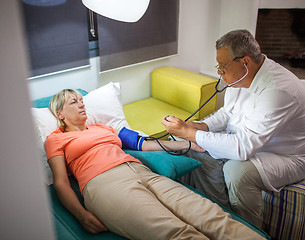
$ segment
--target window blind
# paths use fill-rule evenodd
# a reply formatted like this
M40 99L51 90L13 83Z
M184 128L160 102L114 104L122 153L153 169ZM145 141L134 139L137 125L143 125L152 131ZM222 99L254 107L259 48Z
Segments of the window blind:
M87 65L89 65L88 29L87 20L87 10L81 1L68 0L63 4L45 7L29 5L24 3L22 4L24 15L25 25L31 68L31 76L37 76Z
M104 71L151 60L168 56L173 55L177 53L178 43L179 0L151 0L147 11L141 19L135 23L126 23L113 20L107 18L99 15L97 18L98 22L99 49L100 57L100 67L101 71Z

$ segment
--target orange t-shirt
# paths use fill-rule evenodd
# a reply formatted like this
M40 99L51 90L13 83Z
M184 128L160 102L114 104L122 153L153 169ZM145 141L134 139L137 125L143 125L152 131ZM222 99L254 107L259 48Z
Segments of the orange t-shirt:
M142 163L139 160L125 153L122 149L122 143L119 137L113 133L116 131L111 127L103 125L87 125L87 130L71 132L65 132L61 129L57 129L47 137L45 144L45 148L48 160L49 158L59 155L64 155L65 157L68 170L72 172L75 177L78 181L81 192L87 183L89 181L96 176L116 166L129 161Z

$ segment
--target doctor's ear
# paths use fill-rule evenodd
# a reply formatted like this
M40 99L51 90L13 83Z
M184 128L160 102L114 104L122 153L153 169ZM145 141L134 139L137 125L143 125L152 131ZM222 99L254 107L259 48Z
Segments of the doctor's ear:
M243 59L243 64L248 65L251 60L252 59L248 56L245 56Z

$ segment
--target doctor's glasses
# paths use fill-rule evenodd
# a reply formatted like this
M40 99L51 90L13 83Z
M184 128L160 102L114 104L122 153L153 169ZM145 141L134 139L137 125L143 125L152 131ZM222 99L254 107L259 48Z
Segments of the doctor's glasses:
M238 59L243 58L245 57L243 56L239 56L241 57L236 57L230 62L224 66L220 65L222 64L218 64L214 67L222 74L224 74L224 70L231 64Z

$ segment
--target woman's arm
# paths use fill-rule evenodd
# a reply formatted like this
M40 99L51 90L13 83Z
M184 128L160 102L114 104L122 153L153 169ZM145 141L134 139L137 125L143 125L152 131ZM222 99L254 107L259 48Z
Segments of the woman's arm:
M55 156L49 159L48 162L53 173L54 185L58 197L62 204L67 208L70 213L72 213L81 224L84 228L84 229L93 234L105 231L108 229L90 212L85 209L80 203L75 193L71 187L67 174L66 165L65 160L63 155L58 155L60 156Z
M186 141L170 141L158 140L158 142L155 140L139 140L138 133L129 129L123 129L124 134L119 135L120 131L116 130L115 134L119 136L123 144L123 149L125 143L125 148L130 149L136 149L140 150L145 151L157 151L164 150L159 144L159 143L168 151L174 151L185 150L189 148L190 144L190 142ZM191 141L191 149L198 152L205 152L205 150L203 149L195 143ZM140 147L141 145L140 149L138 148L139 142L140 141L141 142Z
M187 150L189 147L190 142L186 141L173 141L159 140L159 141L164 148L169 151L176 151L183 150ZM142 147L142 151L158 151L163 150L159 144L154 140L147 140L149 141L144 141ZM191 149L198 152L205 152L205 150L198 146L196 143L192 142L191 143Z

